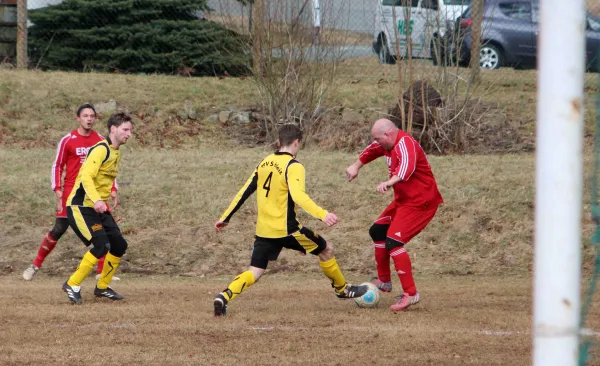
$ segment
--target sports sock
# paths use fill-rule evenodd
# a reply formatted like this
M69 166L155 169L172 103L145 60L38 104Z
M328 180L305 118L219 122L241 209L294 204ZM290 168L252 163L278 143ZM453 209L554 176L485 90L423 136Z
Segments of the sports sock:
M105 264L101 273L99 279L97 283L97 287L102 290L107 288L111 282L115 272L119 265L121 258L115 256L109 252L105 257Z
M102 256L98 261L97 268L96 272L98 273L96 274L101 274L103 270L104 265L106 256Z
M391 282L390 259L389 253L385 246L385 242L374 242L375 256L377 271L378 275L378 279L383 282Z
M346 282L343 274L337 262L335 257L327 261L320 261L320 266L324 274L332 281L332 285L338 294L343 293L346 288Z
M236 296L240 294L249 287L254 284L255 280L254 275L249 271L245 271L237 276L229 285L226 290L222 293L226 299L229 301L233 300Z
M410 296L414 296L417 292L412 273L412 265L408 254L403 247L399 247L391 250L390 255L394 262L395 268L397 272L404 292Z
M94 266L98 262L98 258L96 258L90 251L86 252L79 265L76 271L72 274L67 283L70 286L80 286L83 281L91 272Z
M57 244L57 240L52 238L48 232L42 241L42 242L38 250L38 253L33 263L36 267L41 268L44 261L46 257L50 254Z

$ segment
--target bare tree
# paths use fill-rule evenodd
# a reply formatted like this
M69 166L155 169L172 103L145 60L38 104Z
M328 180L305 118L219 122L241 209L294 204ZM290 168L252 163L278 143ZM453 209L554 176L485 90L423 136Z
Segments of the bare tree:
M325 103L326 98L331 96L337 68L342 59L343 45L347 44L348 33L336 29L336 22L340 21L344 14L334 14L332 10L313 0L294 0L288 1L266 0L254 0L252 13L253 25L246 47L252 51L252 78L256 86L264 118L265 132L268 140L274 140L279 125L283 123L296 123L302 126L309 136L316 122L319 122L327 110ZM236 17L221 11L222 22L233 28L240 29ZM318 16L319 32L315 38L315 20L313 12L317 9L316 3L320 12Z

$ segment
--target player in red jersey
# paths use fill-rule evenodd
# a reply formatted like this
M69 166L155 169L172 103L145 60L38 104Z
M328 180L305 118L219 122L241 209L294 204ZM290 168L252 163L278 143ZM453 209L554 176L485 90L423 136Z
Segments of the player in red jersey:
M58 145L56 158L51 172L52 187L57 199L56 219L54 227L46 234L38 250L37 256L29 267L23 273L23 279L32 280L42 265L45 259L56 246L57 242L69 227L66 209L66 200L72 189L81 166L85 159L88 149L104 138L92 129L96 119L96 113L94 107L88 103L78 107L76 119L80 126L63 137ZM115 184L112 189L113 209L118 205L117 192L117 185ZM104 258L99 261L97 271L101 274ZM64 182L61 186L63 171L65 172Z
M392 186L394 193L394 200L383 212L371 227L369 233L374 243L378 278L373 282L383 291L390 292L392 288L390 268L390 257L392 258L403 289L398 301L389 308L393 311L403 310L421 300L413 279L411 261L404 247L408 242L427 226L434 216L443 199L438 189L437 184L425 154L419 143L410 135L398 129L391 120L381 119L375 122L371 132L374 140L360 155L358 160L347 168L346 175L349 181L356 178L361 167L381 156L385 156L389 171L389 179L376 187L377 191L383 194Z

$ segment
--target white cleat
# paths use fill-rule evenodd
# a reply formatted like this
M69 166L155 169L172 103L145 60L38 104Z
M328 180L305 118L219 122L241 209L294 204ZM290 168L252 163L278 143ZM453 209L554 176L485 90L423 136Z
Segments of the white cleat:
M39 268L32 264L23 272L23 276L22 274L24 280L29 281L33 280L33 279L39 270Z

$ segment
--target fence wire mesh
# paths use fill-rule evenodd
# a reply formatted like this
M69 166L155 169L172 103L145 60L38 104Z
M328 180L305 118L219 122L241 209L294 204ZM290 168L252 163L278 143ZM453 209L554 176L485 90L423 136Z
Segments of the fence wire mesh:
M190 76L220 76L253 75L263 101L263 118L273 126L286 121L296 121L315 133L334 133L341 125L318 124L333 110L343 122L360 123L385 115L416 136L427 151L435 153L462 152L501 152L533 149L534 139L527 137L527 126L534 123L539 4L536 0L118 0L0 0L0 63L17 65L18 4L26 4L28 11L28 67L52 70L133 73L157 73ZM592 137L596 112L592 106L598 90L595 74L599 70L600 36L600 0L587 1L586 48L586 134ZM595 272L600 264L597 255L598 233L594 236L595 252L585 258L596 261ZM592 345L587 339L582 352L582 365ZM364 145L365 139L358 135L355 145ZM347 86L360 84L364 87L351 89ZM355 138L341 135L338 140ZM590 305L587 301L584 316Z
M494 69L500 67L534 68L539 14L538 0L506 0L498 1L468 0L260 0L256 4L264 6L261 19L254 20L255 25L266 22L302 28L302 33L312 41L307 48L328 47L330 52L343 60L379 60L382 65L409 59L420 60L425 65L432 64L459 63L465 67L473 57L482 69ZM0 0L0 57L12 62L16 56L17 20L17 3L24 2L31 13L28 24L34 35L34 45L45 46L35 41L39 37L32 28L35 24L36 12L46 12L55 5L65 6L74 11L73 18L78 25L94 28L106 26L105 17L120 17L113 12L117 6L129 9L135 20L150 21L159 19L148 14L147 20L139 14L151 4L164 12L159 16L165 19L176 19L180 15L177 8L190 10L198 20L204 19L222 24L241 33L250 34L256 11L254 0L185 0L123 1L99 0L94 1L72 0ZM590 0L588 5L587 51L590 71L594 71L595 54L600 44L600 1ZM376 62L361 68L362 75L378 74L381 68ZM77 20L77 10L90 5L95 13L83 12L79 16L88 18ZM70 26L56 21L54 27L57 34ZM481 38L481 50L471 44ZM475 20L480 13L484 16L481 24ZM49 39L44 39L49 50L53 47ZM180 67L192 66L182 61ZM481 32L470 32L480 26ZM463 31L460 41L456 34ZM61 67L50 63L47 67Z

